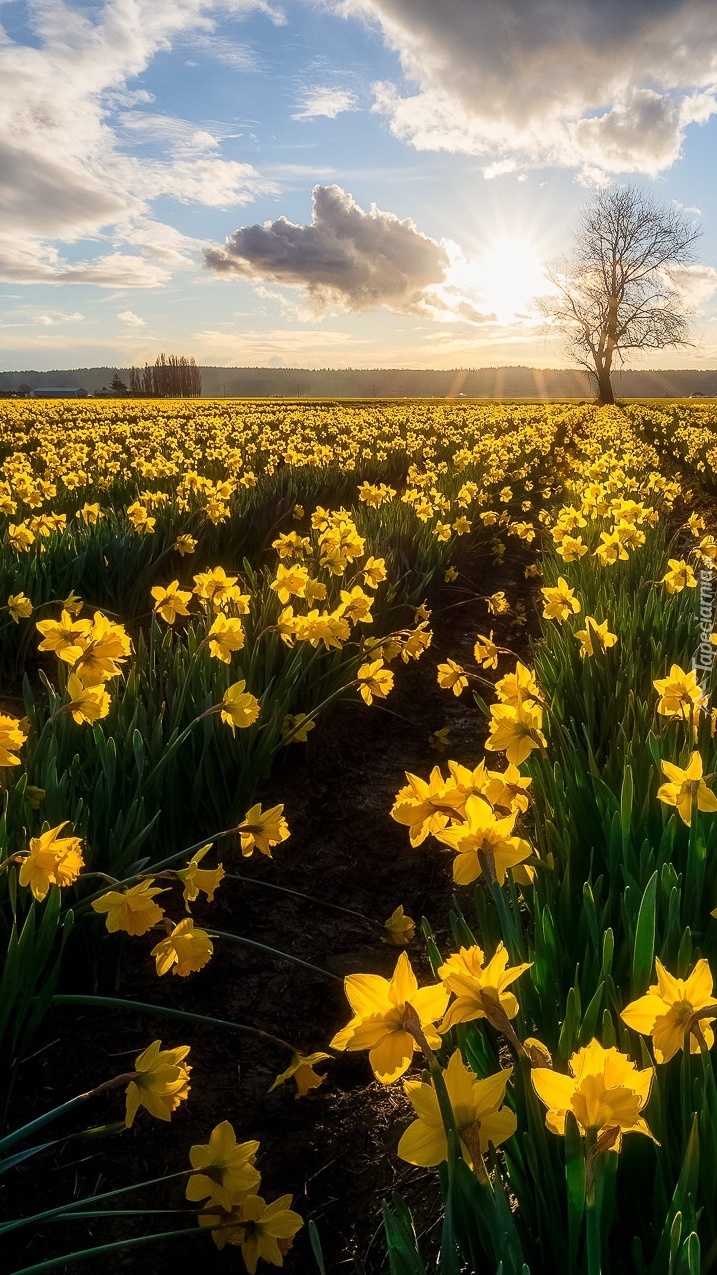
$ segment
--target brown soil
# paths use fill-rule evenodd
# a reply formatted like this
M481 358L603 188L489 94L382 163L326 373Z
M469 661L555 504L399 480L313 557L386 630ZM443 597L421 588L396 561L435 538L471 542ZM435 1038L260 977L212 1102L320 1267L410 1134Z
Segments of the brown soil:
M12 1216L186 1167L190 1143L206 1141L213 1125L228 1118L241 1138L259 1138L262 1191L269 1198L292 1191L297 1211L317 1225L328 1272L385 1270L380 1205L398 1189L413 1209L425 1256L436 1249L440 1201L434 1172L412 1168L396 1159L396 1145L411 1113L400 1084L387 1088L374 1081L365 1055L343 1054L327 1065L324 1085L297 1102L290 1083L269 1094L269 1085L288 1062L285 1052L249 1036L103 1009L58 1008L48 1019L43 1049L22 1066L13 1106L25 1119L130 1066L135 1055L158 1035L166 1045L190 1043L194 1077L190 1097L167 1127L140 1115L134 1130L112 1139L68 1141L2 1179L1 1214ZM439 727L451 727L449 756L474 765L479 759L486 725L469 692L458 699L436 685L436 664L449 655L471 666L474 635L494 627L497 639L520 652L529 635L487 615L485 603L468 595L500 589L527 602L530 630L536 615L523 574L527 553L488 574L480 562L451 589L445 589L433 614L434 644L419 662L396 668L396 687L385 706L344 705L317 732L317 747L290 747L262 799L264 806L283 801L292 836L270 862L258 855L248 862L222 848L224 867L253 877L258 884L225 881L209 909L195 908L196 920L284 950L338 976L361 971L390 975L398 952L380 942L381 924L400 902L414 919L428 917L444 947L451 896L450 857L432 842L412 851L406 831L388 815L406 769L424 775L441 759L429 748L428 735ZM341 983L247 947L217 940L211 964L188 980L156 979L149 951L154 942L149 936L124 943L118 994L257 1025L297 1044L305 1052L321 1050L350 1016ZM171 1214L157 1217L85 1220L10 1236L0 1267L12 1272L52 1255L122 1237L188 1225L190 1216ZM235 1249L218 1253L210 1241L177 1239L106 1258L108 1271L178 1275L242 1269ZM181 1179L114 1202L119 1207L183 1208ZM304 1227L285 1263L287 1273L313 1275L316 1269ZM258 885L262 880L364 913L366 922ZM122 1118L123 1099L112 1092L93 1103L87 1118L98 1123ZM420 978L429 974L419 933L408 952ZM108 943L101 991L111 995L116 948ZM100 1268L95 1260L71 1267L88 1275Z

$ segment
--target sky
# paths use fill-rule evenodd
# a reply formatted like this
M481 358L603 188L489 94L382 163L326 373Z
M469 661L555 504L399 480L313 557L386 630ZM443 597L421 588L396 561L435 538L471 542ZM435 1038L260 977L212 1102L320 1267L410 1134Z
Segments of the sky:
M709 0L389 0L0 0L0 368L13 369L143 365L161 351L193 355L200 364L305 367L399 367L566 366L561 346L546 334L534 300L549 288L545 272L567 249L581 208L594 189L630 181L701 229L697 260L675 279L693 316L690 348L657 352L638 367L711 367L717 361L717 6Z

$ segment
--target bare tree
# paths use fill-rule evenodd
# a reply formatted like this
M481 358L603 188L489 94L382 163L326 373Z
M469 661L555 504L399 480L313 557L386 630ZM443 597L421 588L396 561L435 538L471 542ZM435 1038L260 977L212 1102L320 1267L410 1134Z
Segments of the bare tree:
M201 373L192 357L161 354L157 357L153 366L146 363L144 369L131 368L129 375L129 393L155 397L201 397L202 384Z
M693 247L701 233L675 208L663 208L635 186L616 186L597 191L582 209L571 256L549 273L555 294L541 299L540 305L552 331L556 327L564 333L569 355L586 369L596 383L599 403L614 404L611 374L615 361L623 362L631 351L655 350L688 343L688 314L671 272L693 260Z

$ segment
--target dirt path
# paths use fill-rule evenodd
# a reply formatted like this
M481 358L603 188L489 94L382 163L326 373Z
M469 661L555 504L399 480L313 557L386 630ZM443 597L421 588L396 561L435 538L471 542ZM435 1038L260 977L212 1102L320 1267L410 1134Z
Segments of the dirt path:
M62 1010L51 1019L52 1044L24 1067L18 1092L18 1111L58 1102L58 1071L69 1074L62 1096L126 1068L138 1051L159 1034L166 1044L189 1043L194 1070L192 1095L167 1128L147 1120L135 1132L107 1142L66 1143L52 1162L17 1173L3 1212L26 1211L29 1181L35 1206L184 1168L190 1142L205 1141L214 1124L229 1118L241 1138L259 1138L264 1193L269 1197L292 1190L300 1214L317 1222L328 1272L381 1270L380 1203L398 1188L414 1209L419 1228L435 1233L438 1214L435 1175L397 1162L395 1148L410 1111L400 1086L386 1088L373 1080L365 1055L344 1054L327 1066L327 1082L299 1102L289 1084L268 1095L273 1078L288 1064L284 1053L253 1039L105 1011ZM488 619L484 601L453 605L462 594L446 589L433 615L434 643L420 662L396 666L396 688L383 708L346 704L324 725L314 751L292 746L262 799L264 806L282 801L292 834L272 861L223 857L225 868L347 907L381 924L400 902L417 922L425 914L443 938L452 894L449 856L428 845L411 851L406 830L390 819L389 811L407 769L425 775L439 759L428 743L429 733L445 725L451 729L449 756L474 765L481 756L485 722L468 693L457 699L436 685L436 664L450 655L471 665L474 635L491 627L513 649L525 649L529 634ZM211 965L187 982L155 981L147 939L124 944L122 994L260 1026L310 1051L322 1049L350 1015L341 984L240 945L217 942ZM226 882L208 911L196 910L197 919L284 950L340 976L353 972L391 973L398 952L380 942L380 927L254 884ZM237 1257L230 1248L220 1256L209 1243L173 1241L112 1259L111 1270L169 1275L237 1269ZM24 1237L11 1253L9 1270L59 1251L128 1235L128 1218L119 1223L86 1222ZM521 562L513 556L511 580L507 563L489 580L481 563L471 572L480 594L504 587L512 599L528 597ZM288 1273L312 1275L314 1269L305 1229L285 1263ZM181 1208L182 1185L168 1184L143 1195L144 1207ZM113 1096L92 1112L97 1121L115 1119L121 1105ZM419 977L428 973L419 935L408 950ZM171 1218L148 1219L145 1231L172 1226ZM72 1270L97 1272L98 1263L87 1263Z

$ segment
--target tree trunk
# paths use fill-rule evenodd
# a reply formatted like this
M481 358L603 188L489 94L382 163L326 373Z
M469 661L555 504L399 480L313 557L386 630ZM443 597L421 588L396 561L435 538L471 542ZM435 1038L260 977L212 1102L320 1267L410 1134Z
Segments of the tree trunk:
M611 381L609 369L598 367L597 370L598 392L598 401L599 405L614 405L615 401Z

